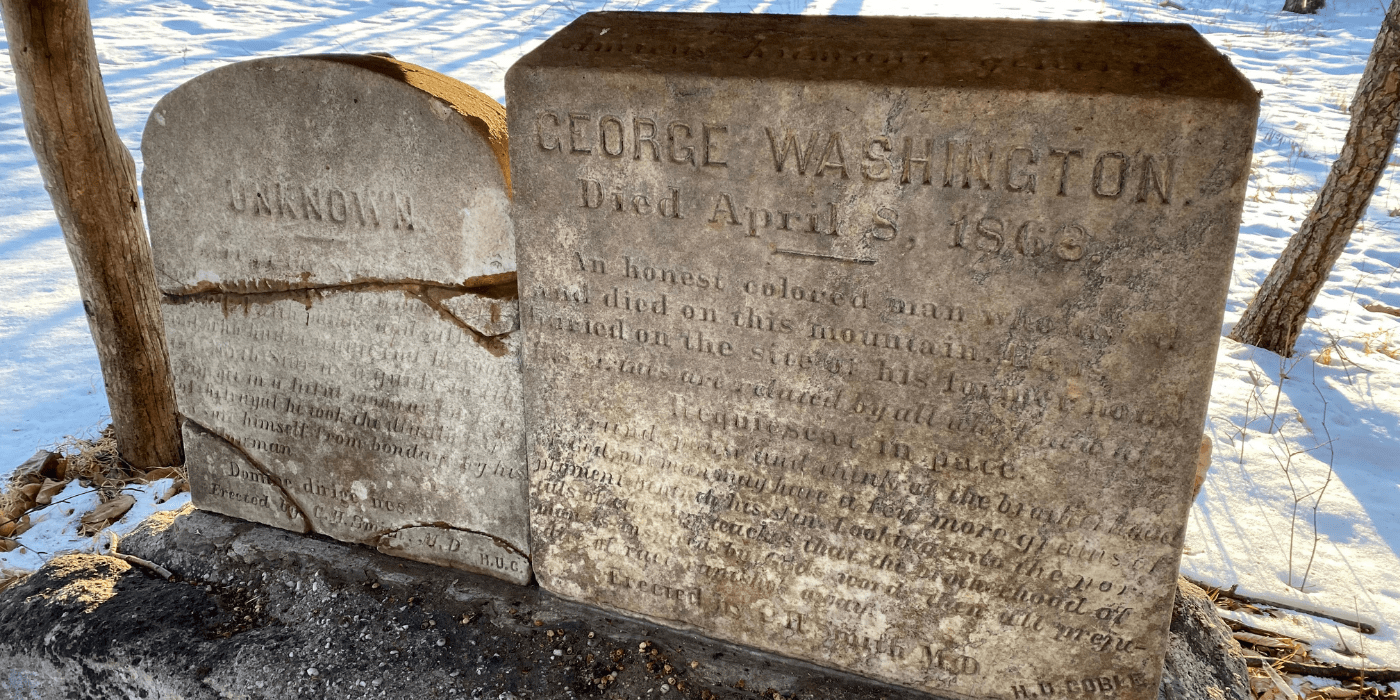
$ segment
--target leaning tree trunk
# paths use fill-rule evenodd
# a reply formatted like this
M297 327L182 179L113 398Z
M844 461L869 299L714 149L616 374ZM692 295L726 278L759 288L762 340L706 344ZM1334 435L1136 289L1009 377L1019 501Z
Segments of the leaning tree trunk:
M142 467L178 465L182 461L173 390L150 249L139 208L134 162L116 133L97 62L95 43L85 0L0 0L26 131L56 211L77 276L84 307L102 367L119 453L128 463Z
M1364 214L1393 147L1400 122L1400 0L1394 0L1385 15L1351 107L1352 121L1340 154L1308 216L1289 242L1229 337L1289 357L1315 298L1347 243L1355 225Z

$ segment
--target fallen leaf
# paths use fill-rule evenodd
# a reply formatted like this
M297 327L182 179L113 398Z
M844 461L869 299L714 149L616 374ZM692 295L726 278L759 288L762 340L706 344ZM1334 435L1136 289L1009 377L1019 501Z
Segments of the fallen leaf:
M29 510L31 504L17 499L10 503L0 515L4 520L18 520L23 514Z
M1325 697L1339 700L1349 698L1354 698L1360 695L1361 691L1355 689L1345 688L1338 686L1329 686L1319 689L1318 694Z
M182 492L187 489L187 484L182 480L176 480L161 496L156 499L156 503L160 504L164 503L173 498Z
M4 538L9 537L13 534L19 523L15 520L7 520L0 523L0 538Z
M53 498L63 491L67 487L68 481L55 481L51 479L45 479L35 497L35 504L41 506L50 504Z
M1394 316L1400 316L1400 308L1390 307L1386 305L1378 303L1362 306L1365 310L1377 313L1382 313Z
M147 471L141 478L148 483L167 478L178 478L179 472L175 467L163 467Z
M81 518L80 534L87 536L97 533L118 520L128 512L135 504L135 498L128 494L123 494L98 506Z
M63 458L58 454L44 450L40 450L33 456L17 467L13 473L15 477L24 477L35 475L56 473L57 463Z
M13 533L12 536L17 537L28 531L33 525L28 514L27 513L21 516Z
M1258 671L1259 675L1251 675L1250 680L1251 689L1256 696L1261 696L1265 693L1273 690L1273 684L1271 679L1262 671Z
M1255 646L1282 649L1293 649L1297 646L1290 640L1286 640L1268 636L1241 631L1237 631L1232 635L1236 640L1248 643Z
M15 540L7 538L0 538L0 553L10 552L19 547L19 544Z

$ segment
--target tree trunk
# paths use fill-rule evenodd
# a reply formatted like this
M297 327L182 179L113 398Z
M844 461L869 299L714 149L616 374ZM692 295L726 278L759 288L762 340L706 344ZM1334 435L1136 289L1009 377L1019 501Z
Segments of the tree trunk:
M138 203L134 162L116 133L97 62L95 43L85 0L0 0L26 131L58 217L77 276L84 307L102 367L119 453L131 464L141 467L179 465L182 461L173 389L150 248Z
M1310 213L1290 240L1229 337L1286 356L1290 356L1308 312L1344 248L1356 224L1364 214L1393 147L1400 122L1400 0L1394 0L1385 15L1351 107L1352 119L1343 147Z
M1315 14L1325 6L1325 0L1285 0L1282 10L1288 12L1303 14Z

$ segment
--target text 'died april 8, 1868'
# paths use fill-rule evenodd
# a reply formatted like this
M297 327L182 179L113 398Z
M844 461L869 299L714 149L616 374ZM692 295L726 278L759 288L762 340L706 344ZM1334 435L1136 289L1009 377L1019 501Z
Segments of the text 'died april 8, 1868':
M1033 92L989 97L934 90L601 73L613 90L574 90L545 47L508 80L520 254L533 547L540 584L564 595L701 628L717 636L920 688L972 698L1084 694L1143 699L1155 692L1229 263L1240 190L1219 185L1223 160L1248 153L1226 127L1172 128L1182 112L1118 95L1119 107L1079 96ZM1214 152L1186 148L1197 141L1217 144ZM1132 105L1134 118L1105 116Z

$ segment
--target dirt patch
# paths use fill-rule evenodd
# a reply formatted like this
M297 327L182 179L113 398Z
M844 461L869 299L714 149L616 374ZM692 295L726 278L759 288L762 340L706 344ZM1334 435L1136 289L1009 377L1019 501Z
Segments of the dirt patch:
M189 508L155 517L121 542L121 551L174 571L171 579L109 557L63 558L0 594L0 669L13 669L34 693L17 697L353 698L627 699L912 700L931 696L708 639L558 598L539 589L386 556L368 548L287 532ZM1179 597L1180 617L1190 613L1192 624L1172 631L1179 668L1214 669L1198 678L1175 678L1168 698L1244 698L1248 682L1238 655L1221 652L1232 643L1204 595Z

